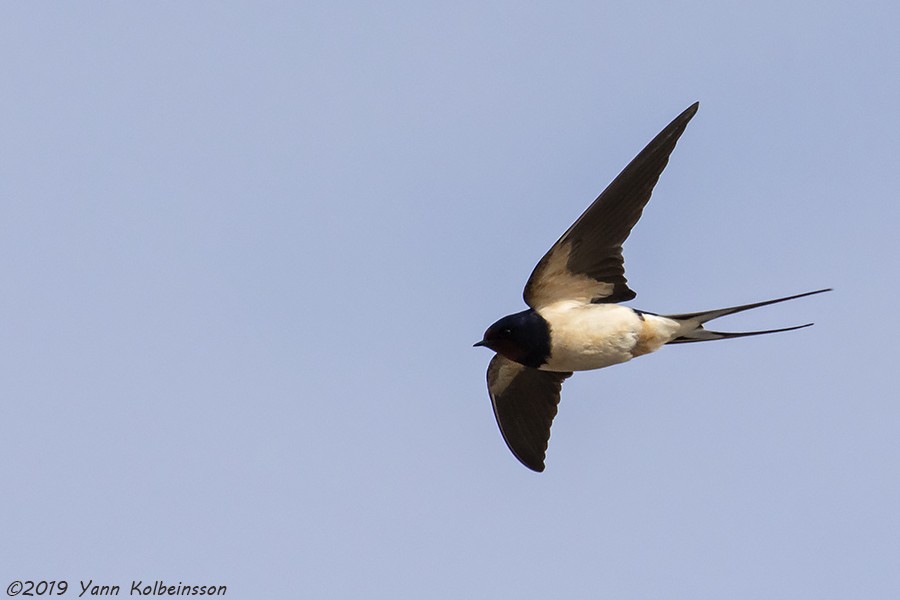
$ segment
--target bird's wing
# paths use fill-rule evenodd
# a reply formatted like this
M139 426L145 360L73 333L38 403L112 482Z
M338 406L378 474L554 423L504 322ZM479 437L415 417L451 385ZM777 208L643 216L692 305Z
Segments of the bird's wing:
M540 472L544 470L544 460L549 441L551 424L557 412L562 382L571 376L572 372L549 372L530 368L496 354L490 362L487 372L487 382L495 416L501 432L509 448L519 461L532 470Z
M525 303L536 309L561 299L568 299L598 303L622 302L633 298L637 295L628 287L624 272L622 245L641 215L677 141L698 109L699 103L695 103L679 115L641 151L548 251L535 268L524 290Z

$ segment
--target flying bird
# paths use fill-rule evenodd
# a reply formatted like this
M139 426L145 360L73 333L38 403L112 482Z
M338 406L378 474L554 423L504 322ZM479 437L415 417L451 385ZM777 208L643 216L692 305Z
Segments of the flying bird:
M534 471L543 472L552 421L556 415L563 381L577 371L599 369L624 362L655 351L665 345L726 339L787 331L808 327L813 323L770 330L743 332L721 332L705 329L704 324L715 319L754 308L829 291L825 289L744 305L685 314L659 315L618 304L636 298L625 279L622 246L640 217L677 141L700 106L696 102L679 115L638 154L548 251L533 270L522 294L529 309L502 318L489 327L476 346L484 346L496 352L487 369L487 385L497 423L507 445L518 460Z

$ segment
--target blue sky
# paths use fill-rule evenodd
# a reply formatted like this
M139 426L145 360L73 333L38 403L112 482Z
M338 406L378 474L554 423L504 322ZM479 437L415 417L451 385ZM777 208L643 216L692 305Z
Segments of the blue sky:
M747 3L177 3L7 4L0 20L0 333L4 434L0 439L3 586L15 579L90 579L128 587L132 579L227 585L229 597L430 598L896 598L900 592L900 400L896 391L898 263L899 7L893 2ZM567 380L543 475L525 470L507 451L494 422L483 379L490 352L470 347L496 318L523 309L521 290L536 261L627 162L673 117L695 100L702 102L624 251L635 307L661 313L703 310L833 286L836 292L732 317L720 327L736 331L817 322L814 328L776 336L668 348L627 364Z

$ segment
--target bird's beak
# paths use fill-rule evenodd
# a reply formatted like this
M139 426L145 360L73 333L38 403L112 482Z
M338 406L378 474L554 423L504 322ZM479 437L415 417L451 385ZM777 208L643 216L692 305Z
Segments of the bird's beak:
M480 340L482 341L476 342L473 346L473 347L477 347L486 346L487 344L488 343L484 340Z

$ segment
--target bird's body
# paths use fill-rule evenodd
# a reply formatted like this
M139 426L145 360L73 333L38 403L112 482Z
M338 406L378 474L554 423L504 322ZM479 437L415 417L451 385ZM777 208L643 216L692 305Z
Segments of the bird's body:
M550 354L544 364L537 368L543 370L560 372L594 370L629 361L635 357L655 351L677 337L682 328L680 323L672 319L638 311L622 305L582 303L562 300L536 311L552 326L551 333Z
M530 309L501 318L489 328L477 346L485 346L497 352L489 364L487 378L495 416L508 447L525 466L542 472L552 421L555 416L562 382L576 371L601 369L656 351L664 345L751 336L803 328L811 324L770 330L734 333L710 331L704 327L705 322L750 309L827 291L822 290L740 306L676 315L660 315L644 312L618 304L636 297L625 280L622 245L637 222L680 135L698 109L696 102L668 125L637 156L546 253L535 268L525 287L524 298Z

